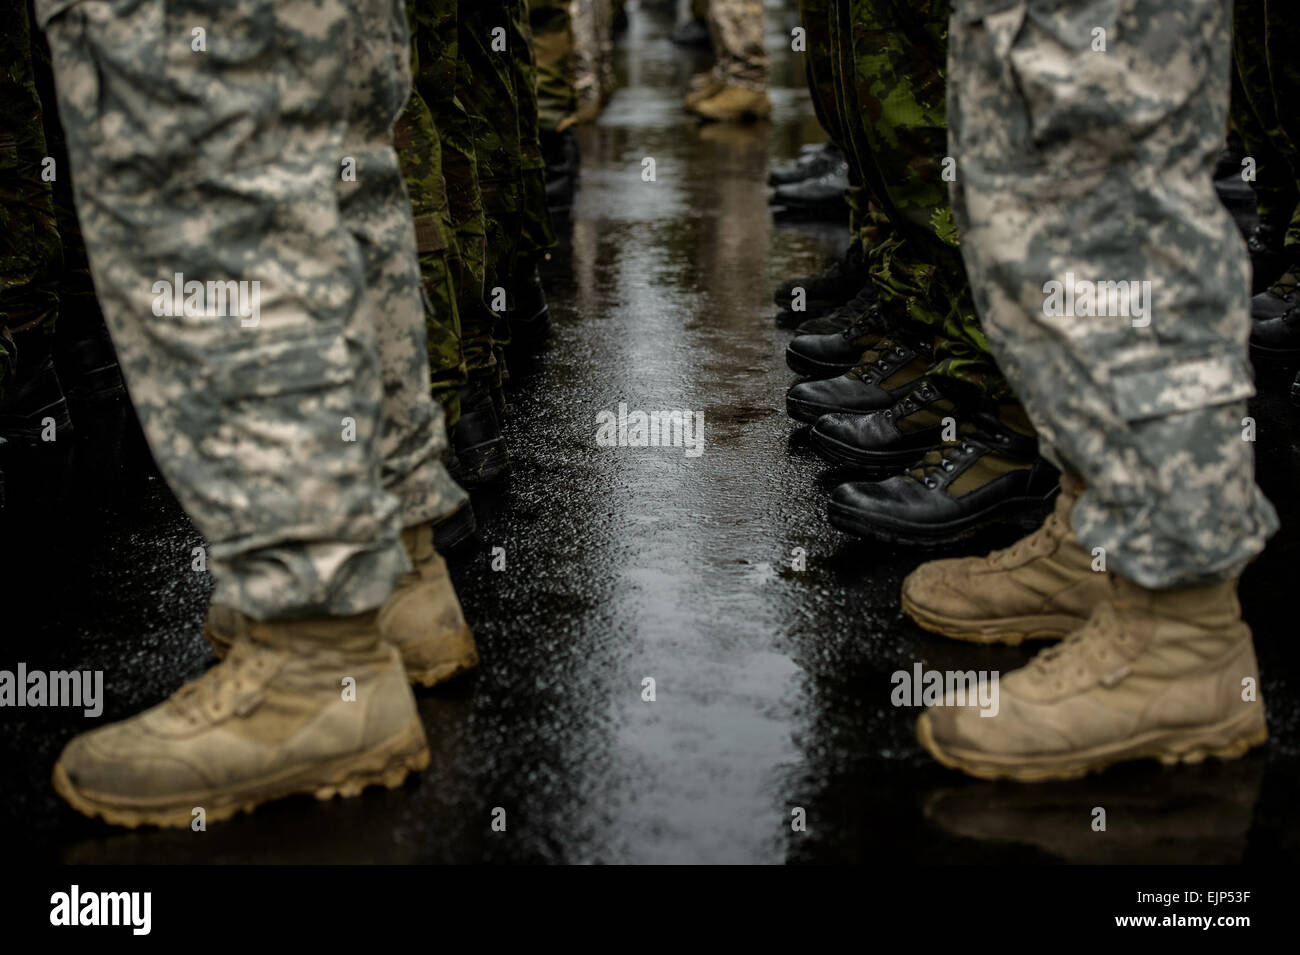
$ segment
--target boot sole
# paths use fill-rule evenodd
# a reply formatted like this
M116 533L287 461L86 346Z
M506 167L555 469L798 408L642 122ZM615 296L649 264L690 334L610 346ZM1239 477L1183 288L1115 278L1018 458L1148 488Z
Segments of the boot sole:
M242 811L250 812L262 804L294 795L309 794L321 800L354 796L373 784L397 789L412 771L422 771L429 765L430 755L421 722L416 718L387 741L363 753L340 757L325 764L299 767L272 778L245 784L232 790L216 790L169 797L165 802L115 797L74 788L60 763L55 765L52 776L54 788L74 809L86 816L129 828L150 825L168 828L188 827L193 820L192 809L203 806L207 823L229 819Z
M802 423L815 425L818 419L824 415L833 413L846 414L866 414L880 409L852 409L841 406L829 406L787 397L786 402L786 409L789 417ZM915 463L919 457L912 459L909 464Z
M856 511L832 501L828 505L828 518L833 527L858 536L913 546L927 547L969 538L984 528L999 523L1015 520L1016 512L1050 503L1055 492L1044 497L1018 497L1005 500L990 508L969 516L941 524L924 525L895 521L878 514L867 521Z
M1158 759L1162 764L1199 763L1208 757L1223 759L1239 758L1268 739L1267 727L1256 725L1256 714L1248 711L1240 717L1207 727L1150 732L1132 740L1097 747L1067 756L1010 757L943 749L934 739L927 714L922 713L917 722L917 738L928 753L944 766L978 778L991 780L1008 779L1023 782L1078 779L1121 762L1143 759Z
M942 446L938 444L907 451L885 452L866 451L828 436L814 428L811 432L811 442L815 451L828 463L849 466L868 474L885 476L902 471L919 461L926 453Z
M995 644L1018 645L1027 640L1059 640L1083 624L1085 619L1061 615L1050 615L1011 617L982 621L973 629L971 620L959 620L925 610L914 602L903 592L901 596L901 608L924 630L954 639L981 644Z
M786 357L786 364L789 369L800 375L816 379L832 378L844 374L855 366L853 362L824 362L808 358L787 346Z

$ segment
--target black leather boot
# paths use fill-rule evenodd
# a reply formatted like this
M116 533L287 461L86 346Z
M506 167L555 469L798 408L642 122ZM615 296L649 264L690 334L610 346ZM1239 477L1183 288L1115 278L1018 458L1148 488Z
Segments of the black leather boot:
M990 413L980 413L968 424L961 426L959 438L927 453L907 471L881 481L845 483L834 490L827 513L833 526L853 534L903 543L924 545L961 539L987 525L1041 511L1058 490L1059 472L1037 454L1037 440L1012 430Z
M865 289L838 313L857 316L840 331L817 334L798 335L788 345L786 351L786 364L793 371L808 378L829 378L844 374L858 364L864 352L880 341L889 328L886 317L874 302L874 292Z
M520 266L511 298L512 306L508 316L512 350L520 350L526 353L534 351L542 345L549 336L551 325L550 313L544 288L536 262L532 261Z
M848 187L848 163L844 161L836 164L834 168L820 175L777 187L772 194L771 202L778 214L787 218L841 220L847 216L848 208L844 193Z
M792 309L798 289L803 289L803 301L805 317L811 317L839 307L857 294L868 281L865 261L857 245L851 245L843 256L830 262L820 273L792 278L779 285L774 294L774 302L786 311Z
M458 390L461 408L460 418L451 430L450 436L455 452L455 459L449 467L453 478L464 487L471 488L503 477L509 470L509 459L505 440L501 434L499 420L490 385L480 376L471 376L469 382Z
M814 425L823 415L835 413L862 413L887 409L918 385L930 363L929 355L900 340L883 338L859 357L859 363L846 374L833 378L799 382L787 391L787 412L793 419Z
M7 474L7 496L10 507L26 507L33 502L52 503L64 497L72 475L75 444L75 434L68 404L51 354L52 340L47 334L29 332L14 335L17 357L16 376L6 385L5 398L0 404L0 469Z
M843 152L838 145L832 142L827 142L810 149L805 148L794 162L770 170L767 183L773 187L790 184L833 171L844 158Z
M1252 321L1250 348L1254 354L1272 358L1287 359L1300 354L1300 265L1294 265L1265 291L1254 296L1251 303Z
M887 409L860 414L838 413L825 415L818 419L811 432L811 444L822 458L833 464L850 466L877 477L883 477L912 465L926 453L941 446L946 432L948 437L955 438L962 407L972 403L953 379L926 376L917 380L914 387Z

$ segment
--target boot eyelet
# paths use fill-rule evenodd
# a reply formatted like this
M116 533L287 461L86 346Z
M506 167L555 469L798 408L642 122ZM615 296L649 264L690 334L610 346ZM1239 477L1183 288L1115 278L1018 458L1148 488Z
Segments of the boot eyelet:
M954 468L951 462L945 461L943 465L944 470L948 472L952 472Z
M924 482L927 488L933 489L937 488L937 482L930 478L926 478Z

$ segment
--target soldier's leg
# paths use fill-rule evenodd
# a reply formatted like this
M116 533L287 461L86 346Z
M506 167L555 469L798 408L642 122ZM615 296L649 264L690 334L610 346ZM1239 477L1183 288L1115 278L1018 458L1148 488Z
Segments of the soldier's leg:
M818 121L833 142L841 143L843 139L842 119L838 111L834 88L830 32L831 0L799 0L800 23L806 34L805 70L809 92Z
M777 287L773 300L784 309L792 309L798 292L803 309L812 319L799 324L800 333L819 333L843 330L860 317L851 310L838 310L866 285L864 238L871 213L869 199L846 128L845 103L840 84L840 59L836 48L841 36L836 23L836 0L800 0L800 20L807 33L806 67L807 79L816 114L844 163L813 179L778 187L772 201L799 210L805 201L815 204L823 201L832 178L838 183L841 169L845 171L842 198L849 210L850 243L844 256L831 262L821 273L789 279Z
M49 176L58 170L49 168L42 110L31 53L32 38L26 0L6 0L2 9L8 26L0 40L0 169L5 189L0 196L0 401L5 397L6 381L11 383L18 361L12 336L17 333L34 342L39 338L45 339L47 355L59 309L59 280L64 266Z
M708 19L716 60L714 74L721 86L706 99L687 101L688 110L707 120L729 122L767 118L771 109L767 91L768 58L764 45L765 14L761 0L709 0Z
M528 0L529 22L533 38L538 75L537 90L540 130L546 134L554 133L565 124L566 118L570 123L577 106L577 96L574 83L573 41L569 0Z
M145 3L39 4L52 48L82 227L98 292L130 389L162 472L208 543L217 600L237 613L231 657L152 711L72 740L55 768L55 787L79 810L117 822L188 825L194 804L205 806L209 822L290 792L357 791L368 782L397 780L428 763L427 746L397 651L382 641L379 608L411 565L401 539L403 505L415 514L431 506L414 500L416 484L437 485L428 461L437 439L383 427L383 370L421 369L420 396L429 405L422 343L376 328L373 308L408 301L408 327L420 331L410 215L391 146L381 147L406 94L406 26L401 7L379 0L324 3L247 0L226 5ZM339 195L345 130L359 110L383 110L366 118L367 138L349 143L362 172L345 221ZM358 245L358 235L402 253L404 260L377 267ZM401 390L389 406L428 426L434 419ZM340 699L338 673L351 675L360 705ZM207 49L201 57L190 51L194 24L204 25ZM411 500L403 502L384 489L384 477ZM363 213L368 199L397 204ZM269 83L283 92L273 102L264 95Z
M339 177L339 210L344 225L354 237L363 255L364 283L358 310L375 331L383 386L380 444L383 486L400 501L403 527L414 527L451 514L465 502L465 493L451 481L441 461L447 446L443 410L431 397L425 314L411 203L393 141L393 128L401 116L409 93L410 40L405 34L399 51L394 46L390 30L407 26L402 0L361 0L388 15L384 23L390 32L376 36L360 36L349 69L362 72L362 82L354 85L342 155L355 163L355 176ZM436 218L421 218L425 246L441 246L441 222ZM383 84L395 76L406 78L399 90ZM429 140L428 163L436 162L435 139Z
M117 360L96 296L76 210L67 148L59 118L49 48L38 30L32 37L32 57L42 109L48 158L58 172L52 179L54 207L63 255L63 267L59 291L59 319L54 342L54 358L60 382L67 397L69 416L74 425L76 442L75 465L70 493L78 503L96 503L114 497L118 490L118 477L124 460L133 476L153 471L139 426L127 400Z
M599 114L601 103L600 66L600 48L596 8L597 0L572 0L569 6L571 27L573 86L578 106L574 116L575 123L593 122Z
M816 390L819 407L845 412L814 427L814 446L834 460L871 466L876 473L918 465L883 481L846 485L836 490L830 511L837 526L859 533L931 539L966 533L985 522L1005 519L1040 504L1055 489L1054 471L1037 457L1032 428L1015 404L990 354L971 302L945 185L946 131L944 85L948 1L850 0L841 10L841 29L851 37L844 86L860 108L849 116L850 136L867 182L894 234L868 250L870 272L889 337L839 380L797 388L800 394ZM885 344L917 355L901 367ZM892 407L887 419L850 413Z
M498 416L505 411L502 351L510 339L505 314L521 227L520 206L522 161L511 44L513 4L504 0L484 5L461 2L457 8L456 102L465 109L457 130L465 135L473 160L472 176L458 176L457 186L448 185L459 245L467 266L478 270L461 289L459 300L463 351L470 379L461 394L462 415L452 436L457 459L456 479L468 488L508 473L508 455Z
M500 387L502 369L497 361L495 351L508 343L508 328L503 317L520 236L521 162L518 103L516 98L509 33L511 6L506 0L489 3L461 3L459 15L459 52L472 81L459 93L474 124L477 180L483 207L487 240L484 267L484 299L483 305L462 310L466 360L471 374L484 376L492 387Z
M598 44L597 72L602 103L607 102L615 90L617 82L614 66L614 30L615 12L612 0L595 0L596 31Z
M441 168L441 147L428 107L416 91L411 97L394 131L394 139L406 184L411 196L425 305L425 320L432 394L441 406L447 428L454 427L460 413L458 391L467 381L467 372L461 349L461 334L454 273L456 267L448 203Z
M384 639L398 647L409 679L430 687L477 665L477 651L442 559L433 548L434 525L465 507L468 495L452 481L442 461L448 445L441 405L433 399L426 329L433 304L422 292L422 273L416 250L441 251L445 194L433 177L422 179L442 211L415 219L393 139L394 123L412 135L409 149L416 153L425 145L424 162L438 162L437 139L426 113L416 114L414 128L400 121L412 115L402 107L410 91L411 44L404 0L358 0L372 29L354 33L351 93L342 155L355 164L356 176L339 179L339 207L343 224L355 239L363 257L364 283L358 310L375 331L383 390L379 447L382 485L400 502L403 543L414 569L402 577L378 616ZM436 329L444 323L440 315L431 322Z
M458 390L468 382L462 348L455 275L461 270L443 168L443 149L431 110L422 93L422 77L429 77L436 85L439 70L437 45L440 12L437 5L407 0L407 15L411 30L413 90L393 133L404 179L411 197L425 306L425 319L432 393L442 408L447 429L454 426L460 414Z
M557 242L547 201L546 184L546 162L541 147L539 109L537 93L538 72L526 0L517 0L512 41L515 87L519 108L519 129L521 165L521 222L517 261L508 303L511 340L517 349L536 346L549 334L550 316L538 265Z
M576 122L577 98L574 84L571 17L569 0L528 0L529 22L536 61L539 139L546 168L545 179L548 206L553 213L566 213L572 204L578 171L579 151L577 140L571 128Z
M1300 68L1295 63L1296 44L1300 42L1300 29L1292 9L1283 3L1243 1L1234 5L1234 43L1237 72L1240 77L1238 115L1247 150L1256 162L1256 193L1261 223L1248 242L1255 271L1251 339L1252 348L1261 355L1288 358L1300 353L1300 122L1295 119L1296 96L1300 96Z
M1102 582L1091 614L1062 647L1001 680L999 711L989 719L962 706L929 709L917 723L920 741L943 763L982 776L1030 779L1073 777L1126 759L1199 760L1208 755L1237 756L1267 738L1253 647L1236 598L1236 577L1278 525L1275 513L1253 482L1253 447L1241 430L1251 383L1245 352L1249 279L1244 246L1215 192L1210 174L1223 140L1229 92L1229 0L1194 0L1173 6L1154 0L1121 0L1103 10L1087 2L1013 4L995 12L969 0L958 0L951 25L950 143L959 165L953 201L978 307L999 362L1079 494L1051 528L982 562L976 573L951 571L947 588L971 604L1010 593L1018 575L1048 558L1071 531ZM1080 21L1105 30L1108 52L1101 57L1076 39ZM1105 286L1102 298L1089 296L1099 282L1131 284Z
M1254 276L1255 291L1260 292L1269 287L1287 268L1282 256L1287 232L1298 198L1296 179L1284 156L1285 145L1274 102L1267 51L1266 7L1263 3L1243 2L1234 4L1233 43L1234 52L1233 89L1231 101L1232 119L1242 137L1244 148L1255 166L1254 190L1260 222L1252 238L1252 259L1259 274Z
M11 501L37 495L53 474L62 472L72 440L68 410L51 355L60 303L60 283L64 262L50 178L61 171L50 162L41 101L32 56L32 32L26 0L6 0L0 8L7 26L0 40L0 442L0 471L8 467ZM54 444L40 440L51 417L54 421Z

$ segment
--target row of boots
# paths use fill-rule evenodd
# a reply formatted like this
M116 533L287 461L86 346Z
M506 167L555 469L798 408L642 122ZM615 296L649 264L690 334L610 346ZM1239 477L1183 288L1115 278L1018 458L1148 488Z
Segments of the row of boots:
M797 295L809 313L786 350L787 365L802 378L786 394L787 413L799 425L808 425L811 446L827 463L856 475L833 490L828 506L830 524L853 535L930 547L946 544L991 524L1026 520L1051 504L1045 523L1013 545L983 557L931 560L904 578L900 598L902 610L926 631L974 644L1052 643L1028 664L995 683L995 705L980 707L963 686L943 690L917 719L917 740L940 764L981 778L1027 781L1074 778L1135 758L1173 763L1235 757L1266 741L1267 731L1251 634L1241 615L1236 579L1180 589L1148 589L1105 569L1105 559L1080 545L1070 519L1084 485L1077 476L1059 473L1039 455L1033 429L1017 402L993 404L930 372L930 347L878 301L859 255L851 251L818 275L795 279L776 289L775 301L791 316Z

